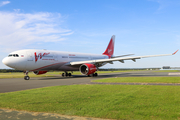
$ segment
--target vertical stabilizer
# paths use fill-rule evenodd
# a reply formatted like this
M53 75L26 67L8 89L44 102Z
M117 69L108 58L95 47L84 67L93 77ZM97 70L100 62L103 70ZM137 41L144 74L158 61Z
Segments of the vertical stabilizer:
M104 53L102 54L105 55L109 56L109 58L111 58L114 52L114 44L115 40L115 36L114 34L111 38L111 39Z

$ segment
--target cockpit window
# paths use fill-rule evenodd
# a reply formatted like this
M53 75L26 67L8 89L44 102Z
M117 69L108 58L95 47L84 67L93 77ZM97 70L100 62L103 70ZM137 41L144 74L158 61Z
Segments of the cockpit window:
M19 57L19 55L17 54L9 54L8 57Z

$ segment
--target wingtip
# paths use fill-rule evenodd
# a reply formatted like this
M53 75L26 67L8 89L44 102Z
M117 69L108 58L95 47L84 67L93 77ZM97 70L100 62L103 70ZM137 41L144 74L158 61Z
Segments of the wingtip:
M172 55L175 55L179 50L179 49L175 51Z

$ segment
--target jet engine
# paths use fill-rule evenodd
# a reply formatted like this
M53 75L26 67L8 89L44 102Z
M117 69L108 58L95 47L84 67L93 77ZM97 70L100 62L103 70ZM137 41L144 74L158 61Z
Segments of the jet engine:
M89 75L94 73L97 69L95 65L93 64L85 63L87 64L82 64L79 69L82 74Z
M47 71L33 71L34 74L38 75L47 73Z

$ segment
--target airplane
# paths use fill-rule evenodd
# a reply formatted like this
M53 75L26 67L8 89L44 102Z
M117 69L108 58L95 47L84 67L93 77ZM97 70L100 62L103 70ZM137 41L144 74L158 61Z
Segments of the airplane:
M134 54L130 54L118 56L113 56L114 51L115 35L114 34L111 38L109 43L106 49L102 55L92 54L79 53L71 52L54 51L48 50L43 49L45 50L30 49L20 50L12 52L6 57L2 60L3 63L8 66L15 69L25 71L25 75L23 79L28 80L31 78L28 76L28 72L32 71L33 73L37 75L44 74L51 70L64 71L64 73L62 73L62 76L65 77L71 76L71 73L69 71L73 72L74 71L80 71L82 75L93 76L97 76L99 75L95 72L97 71L99 67L103 66L108 63L113 64L113 61L118 61L122 63L126 60L131 60L135 62L136 62L136 59L161 56L167 56L177 54L178 50L171 54L152 55L144 56L139 56L129 57Z

